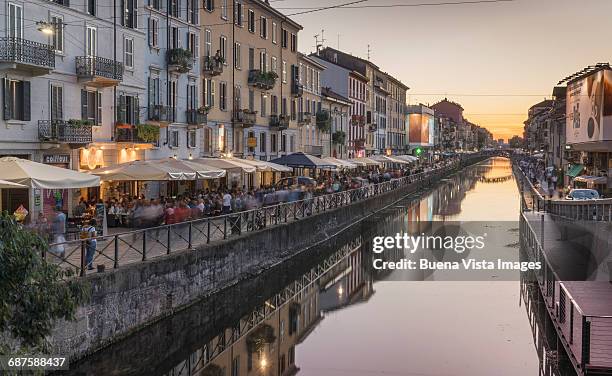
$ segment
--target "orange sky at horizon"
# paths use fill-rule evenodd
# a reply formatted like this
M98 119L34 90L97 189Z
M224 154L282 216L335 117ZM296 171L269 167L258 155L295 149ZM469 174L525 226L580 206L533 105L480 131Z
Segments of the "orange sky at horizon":
M363 58L368 58L368 44L371 61L409 86L408 104L433 104L445 98L463 105L465 118L490 130L496 139L502 138L506 141L514 135L521 136L529 107L551 96L554 86L563 78L595 63L610 61L610 50L603 47L609 44L609 16L612 12L612 0L518 0L495 3L478 3L458 5L413 6L420 3L442 3L438 0L425 2L418 0L369 0L355 5L353 9L341 8L291 16L305 28L299 35L299 49L306 54L315 51L315 35L326 38L323 44ZM271 3L274 7L288 15L314 8L346 3L349 0L309 0L306 6L303 0L284 0Z

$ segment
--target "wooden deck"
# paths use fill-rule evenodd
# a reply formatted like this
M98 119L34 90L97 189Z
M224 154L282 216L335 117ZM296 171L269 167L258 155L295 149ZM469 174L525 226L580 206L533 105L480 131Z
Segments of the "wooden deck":
M612 374L612 286L609 266L610 258L609 251L601 253L601 249L612 249L611 245L586 246L583 237L580 243L568 238L564 230L546 213L542 222L542 213L524 213L526 221L522 221L522 239L530 258L545 262L543 270L537 274L538 283L548 311L561 342L570 356L570 360L579 375L602 374ZM540 247L543 234L544 248ZM603 274L602 268L608 272Z

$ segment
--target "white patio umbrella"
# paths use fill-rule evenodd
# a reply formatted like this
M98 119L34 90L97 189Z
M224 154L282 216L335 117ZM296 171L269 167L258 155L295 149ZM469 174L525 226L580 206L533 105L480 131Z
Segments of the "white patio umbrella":
M120 181L163 181L186 180L195 180L198 173L191 168L181 165L180 167L177 160L170 161L168 160L149 160L147 161L134 161L113 166L105 167L94 170L90 172L93 175L97 175L103 180L107 181L111 180Z
M420 159L414 156L406 155L397 155L399 156L395 156L392 158L404 160L408 162L415 162L419 160Z
M371 159L381 162L386 163L390 163L407 164L412 163L405 160L399 159L393 157L382 155L375 155L377 156L372 156Z
M241 159L234 158L232 157L227 160L235 161L253 166L259 171L268 172L293 172L292 168L282 165L266 161L257 160Z
M360 158L348 159L349 162L359 164L359 163L363 163L367 166L380 166L383 164L380 162L372 159L370 158L362 157Z
M334 164L338 167L336 168L345 169L354 169L358 167L357 164L346 161L331 157L327 157L322 159L325 161Z
M49 189L59 189L82 188L99 186L100 182L100 178L92 175L68 169L53 166L15 157L4 157L0 159L0 169L3 180L24 185L30 188Z
M208 166L224 170L241 170L241 172L252 173L256 171L256 167L252 165L245 163L234 158L199 158L193 160L194 162Z
M27 186L21 184L10 182L11 181L0 180L0 189L20 188L27 188Z

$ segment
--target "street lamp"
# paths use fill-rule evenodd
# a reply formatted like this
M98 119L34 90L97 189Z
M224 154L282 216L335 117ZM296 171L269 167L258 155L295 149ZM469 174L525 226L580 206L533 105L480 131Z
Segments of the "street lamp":
M36 24L38 31L39 31L46 35L51 35L54 33L54 29L52 24L46 21L37 21Z

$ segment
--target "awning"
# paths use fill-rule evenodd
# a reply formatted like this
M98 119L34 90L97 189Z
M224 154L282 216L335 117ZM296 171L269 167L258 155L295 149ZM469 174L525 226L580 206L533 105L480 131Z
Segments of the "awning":
M337 168L342 169L354 169L358 167L357 164L331 157L330 157L323 158L324 161L335 165Z
M576 182L580 182L589 183L595 185L607 184L607 178L605 177L594 176L582 175L584 176L579 176L574 178L575 183Z
M568 176L574 178L580 174L584 168L584 165L580 164L576 164L571 167L566 174Z
M0 189L21 188L27 188L27 186L20 184L7 181L3 180L0 180Z
M257 171L268 172L292 172L293 170L289 167L270 162L266 161L256 160L230 158L231 161L235 159L241 163L247 164L256 167Z
M356 158L347 160L352 163L363 163L367 166L380 166L383 164L382 163L369 158L361 157L363 158Z
M400 159L388 156L380 155L375 155L377 156L372 156L371 159L384 163L409 164L412 163L405 160Z
M225 176L226 171L192 161L178 160L172 158L159 160L135 161L107 167L101 168L91 171L91 174L100 176L102 180L129 181L167 181L182 180L213 179Z
M419 160L419 158L414 156L408 155L399 155L397 156L393 156L393 158L402 160L406 161L410 163L415 162Z
M199 158L193 160L194 162L208 166L228 171L229 170L239 170L246 173L252 173L256 171L256 167L236 158Z
M0 169L2 178L7 181L24 185L30 188L49 189L61 189L82 188L99 186L101 180L96 176L94 176L69 169L54 166L14 157L5 157L0 159Z
M332 169L336 168L336 166L317 157L302 152L299 152L288 155L286 155L271 161L271 162L291 167L302 168L307 168Z

